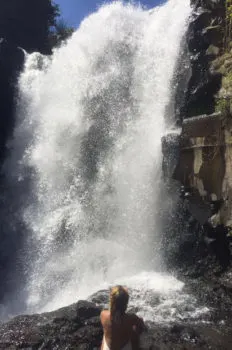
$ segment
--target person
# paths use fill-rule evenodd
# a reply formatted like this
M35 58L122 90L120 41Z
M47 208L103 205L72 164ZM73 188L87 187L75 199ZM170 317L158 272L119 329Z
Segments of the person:
M139 339L140 335L145 328L143 320L134 314L126 313L129 297L128 291L125 287L121 286L116 286L111 289L110 296L110 310L103 310L101 313L100 318L103 329L104 334L102 343L101 350L135 350L139 349Z

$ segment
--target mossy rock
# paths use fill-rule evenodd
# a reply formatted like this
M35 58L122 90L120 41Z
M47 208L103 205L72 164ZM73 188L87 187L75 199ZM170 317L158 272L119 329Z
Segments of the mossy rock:
M224 116L222 117L227 117L231 115L232 109L232 95L231 97L221 98L217 99L215 107L216 112L222 112L220 113Z
M226 104L225 100L223 103L224 98L225 99L230 99L232 95L232 53L230 52L226 52L226 53L219 57L214 61L212 62L211 67L211 71L215 71L221 73L222 75L222 83L221 88L218 94L219 100L222 99L222 100L216 108L223 109L224 104Z
M212 45L210 45L206 52L206 54L208 57L208 59L214 59L218 56L220 52L220 48L216 46Z

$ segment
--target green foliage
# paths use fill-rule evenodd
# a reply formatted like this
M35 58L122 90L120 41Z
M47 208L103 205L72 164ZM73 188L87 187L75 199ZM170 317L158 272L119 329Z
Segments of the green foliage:
M232 0L226 0L226 13L227 19L230 19L228 20L232 19Z
M229 89L230 91L232 87L232 71L227 69L227 71L224 77L223 78L222 84L223 88L227 90L229 93ZM228 62L231 64L231 61Z
M226 20L225 35L225 46L228 51L230 40L231 42L232 36L232 0L226 0L226 17L225 22Z
M57 47L58 47L64 42L73 34L74 30L75 29L67 25L67 24L62 18L58 20L57 20L53 28L51 29L50 34L49 41L50 39L50 44L52 48Z
M231 237L232 237L232 228L230 227L228 227L228 236Z
M231 99L227 98L221 98L217 100L215 109L217 113L218 112L221 112L223 116L227 117L228 116L230 115L231 103Z
M50 26L54 26L56 24L58 16L59 18L60 16L60 10L59 5L58 5L52 1L50 0L49 0L50 4L50 10L51 8L49 15L49 24Z
M50 5L49 20L49 27L50 27L48 36L49 40L49 44L51 49L55 47L58 47L72 35L74 31L74 28L70 27L64 20L61 16L60 7L53 0L49 0Z

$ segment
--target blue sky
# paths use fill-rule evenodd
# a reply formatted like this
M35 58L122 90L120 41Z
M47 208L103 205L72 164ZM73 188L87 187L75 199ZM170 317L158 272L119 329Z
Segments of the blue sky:
M105 0L54 0L54 3L56 3L61 6L60 7L62 15L62 16L66 22L73 26L78 26L82 19L88 15L89 14L95 11L98 6L103 3L109 2L111 1ZM151 8L165 1L163 0L140 0L140 3L147 6L149 8ZM134 0L135 3L138 0Z

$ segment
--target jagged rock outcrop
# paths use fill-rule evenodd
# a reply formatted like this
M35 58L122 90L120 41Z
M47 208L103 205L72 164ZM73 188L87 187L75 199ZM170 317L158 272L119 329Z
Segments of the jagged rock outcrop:
M220 224L231 225L232 214L229 196L230 198L232 180L230 175L231 163L229 155L231 151L231 118L218 108L217 103L218 95L223 83L222 79L223 75L218 66L218 61L223 56L225 51L224 42L225 21L226 9L225 1L219 0L194 0L192 3L194 7L193 19L190 25L188 40L189 49L192 55L191 59L192 75L189 82L188 90L186 95L185 112L183 119L182 133L180 139L180 154L179 163L175 171L174 178L178 179L185 187L190 188L197 191L202 199L209 204L218 201L224 203L221 210ZM214 113L216 109L219 113ZM191 117L188 121L185 119Z
M225 18L225 4L224 0L200 0L192 0L192 5L194 9L187 37L187 41L190 54L191 74L185 98L185 104L181 112L182 119L202 114L210 114L214 112L215 108L215 95L218 91L220 89L222 76L221 73L210 69L211 63L217 56L221 54L223 46L223 29Z
M13 319L9 322L0 326L0 349L4 350L23 349L52 349L75 349L90 350L97 349L100 347L102 336L102 331L99 318L100 310L95 304L85 301L78 301L80 302L51 313L46 313L39 315L23 316L19 316Z
M175 170L166 153L164 163L169 169L168 176L180 182L183 186L183 196L182 211L178 203L178 210L182 212L181 219L179 213L175 214L183 224L176 224L178 236L180 231L187 233L182 235L179 258L183 255L181 251L187 252L186 256L188 261L190 256L194 256L193 263L207 255L207 250L214 253L223 268L228 267L231 258L228 227L232 226L232 191L231 150L232 144L231 137L232 129L231 114L232 81L231 77L232 71L232 54L226 39L226 2L222 0L192 0L193 12L187 35L187 42L190 58L190 69L188 85L185 95L184 103L181 109L182 131L177 139L179 149L175 151ZM169 136L163 142L164 150L171 149L173 154L173 146ZM176 119L178 123L180 119L178 113Z

